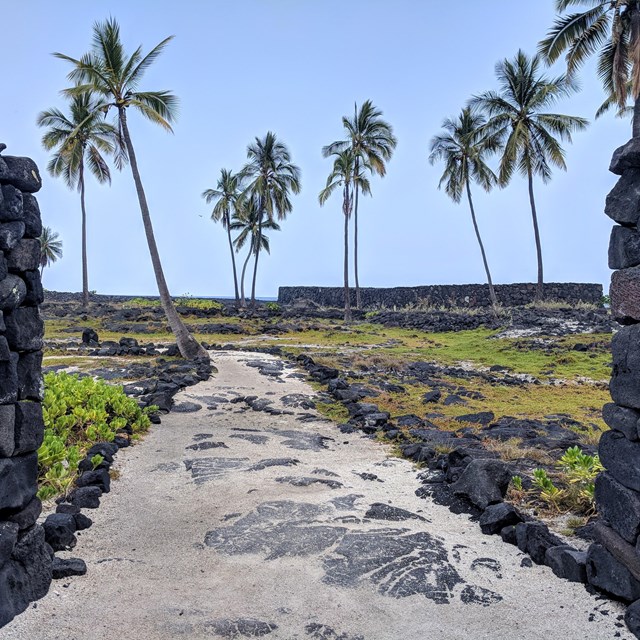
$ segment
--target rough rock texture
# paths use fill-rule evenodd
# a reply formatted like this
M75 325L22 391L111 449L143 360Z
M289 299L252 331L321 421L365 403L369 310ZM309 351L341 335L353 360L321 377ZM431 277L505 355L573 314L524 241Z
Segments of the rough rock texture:
M40 189L41 181L36 164L28 158L0 156L0 628L28 607L30 602L45 595L52 579L51 560L42 529L36 522L41 510L40 500L35 497L37 486L37 450L42 442L44 427L40 402L42 395L41 369L43 328L37 306L42 302L43 294L39 271L40 243L38 238L42 230L39 207L33 193Z
M628 324L640 321L640 267L636 266L614 272L611 283L610 293L612 313L615 319L624 324Z
M362 304L366 307L404 307L411 304L426 303L436 306L490 307L488 285L441 285L387 288L360 288ZM303 301L308 301L319 306L338 307L344 306L344 290L340 287L279 287L278 303L288 305ZM573 303L581 301L601 305L602 293L602 286L597 284L557 283L545 283L543 296L547 299ZM508 306L522 306L532 302L535 295L535 284L522 284L496 285L495 290L499 303ZM352 302L355 307L355 291L352 291Z
M510 480L513 474L506 463L498 460L491 460L475 459L467 466L458 480L452 485L452 489L455 494L466 498L473 504L481 509L485 509L490 505L501 502L506 492Z

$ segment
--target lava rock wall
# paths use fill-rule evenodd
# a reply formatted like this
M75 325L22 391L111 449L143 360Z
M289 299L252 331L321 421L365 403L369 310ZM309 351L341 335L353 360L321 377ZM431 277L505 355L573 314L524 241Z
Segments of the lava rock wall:
M28 158L0 155L0 627L6 624L16 615L26 609L30 602L44 596L48 591L52 576L52 554L45 542L44 531L37 522L42 505L37 497L37 451L43 439L44 426L42 412L43 385L41 372L43 337L43 326L38 306L44 300L39 269L42 225L37 201L33 194L41 188L41 180L37 166ZM0 154L6 146L0 143Z
M387 288L360 288L362 305L366 308L378 307L399 308L419 304L426 304L437 307L491 307L488 285L472 284L470 285L441 285ZM310 301L321 306L332 307L344 307L344 289L340 287L279 287L278 302L284 305L290 305L300 301ZM602 305L603 285L579 283L550 283L544 285L544 296L546 300L558 301L573 304L580 302ZM495 285L495 292L500 304L510 307L523 306L533 302L537 285L530 283ZM351 289L351 302L354 306L356 302L355 289ZM640 255L640 242L637 254Z

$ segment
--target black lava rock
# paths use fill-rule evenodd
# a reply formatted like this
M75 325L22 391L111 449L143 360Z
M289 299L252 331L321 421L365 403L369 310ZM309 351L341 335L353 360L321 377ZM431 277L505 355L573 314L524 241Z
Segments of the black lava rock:
M483 533L487 535L493 535L500 534L502 530L510 525L515 525L522 521L521 515L513 505L503 502L488 506L479 519L479 524Z
M477 459L471 461L462 473L459 479L452 485L452 489L455 494L464 497L480 509L486 509L488 506L502 501L507 490L512 474L510 467L503 461L487 459Z
M627 602L631 602L640 599L640 584L623 564L618 561L615 557L600 544L592 544L587 553L586 566L588 582L595 587Z
M587 551L579 551L568 545L563 545L547 549L545 556L545 564L551 568L555 575L573 582L587 583L586 564Z
M518 548L522 551L529 554L536 564L545 564L546 551L552 547L562 546L563 542L556 536L550 532L547 526L540 522L523 522L516 525L515 529Z
M76 526L74 516L70 514L56 513L48 515L43 525L46 542L51 546L54 551L67 550L71 549L76 545L77 541L75 536Z
M55 557L52 566L52 575L53 579L60 579L72 576L78 576L85 575L87 571L86 563L82 559L76 558L62 559L64 558Z
M96 486L90 486L88 487L83 487L75 489L69 497L69 502L72 504L81 508L98 508L100 504L100 499L102 492L100 488Z

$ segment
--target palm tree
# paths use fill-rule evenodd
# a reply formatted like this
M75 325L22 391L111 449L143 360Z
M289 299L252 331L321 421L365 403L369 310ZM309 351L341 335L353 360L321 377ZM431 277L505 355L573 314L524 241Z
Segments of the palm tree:
M567 73L571 78L589 57L598 52L598 74L603 84L609 105L617 105L621 113L624 113L629 97L634 101L633 138L640 135L640 4L636 0L556 0L556 10L561 14L577 4L587 6L586 10L558 16L546 39L539 44L539 52L550 65L566 52Z
M41 247L40 254L40 274L42 275L45 267L49 266L60 258L62 257L62 242L59 238L59 234L51 230L51 228L45 226L39 239Z
M290 193L298 194L301 188L300 169L291 162L291 155L285 144L278 141L274 133L268 132L263 139L256 137L254 142L247 147L248 162L241 172L241 176L247 179L248 183L243 193L242 199L255 198L259 213L257 236L255 247L256 250L252 286L251 306L255 308L255 291L259 256L262 247L261 234L266 221L272 222L276 218L282 221L292 210Z
M156 243L149 210L128 125L127 110L131 109L138 112L167 131L172 132L171 123L175 117L178 99L169 90L140 92L139 87L145 72L158 58L172 37L166 38L144 56L140 46L129 56L125 53L120 37L120 29L115 19L110 18L104 22L96 22L93 28L93 42L91 51L78 60L61 53L54 53L57 57L75 65L68 78L78 84L64 92L68 95L73 96L89 91L95 92L103 100L97 109L105 114L112 108L116 109L119 137L124 143L134 179L147 241L162 306L181 353L185 358L207 357L206 351L189 333L176 311L167 286Z
M489 117L485 129L504 142L500 161L498 178L500 186L507 186L516 171L528 179L529 195L536 247L538 269L535 301L541 301L543 296L543 262L533 185L534 174L540 176L545 184L551 180L551 165L566 171L565 155L560 141L572 142L572 132L585 129L589 122L583 118L546 112L558 99L575 91L576 87L563 74L553 79L540 74L539 68L541 61L538 56L530 57L520 50L513 60L503 60L495 66L500 91L489 91L472 98L471 106L484 112Z
M221 221L223 226L227 231L228 240L232 263L236 304L239 304L240 300L234 250L231 235L230 222L231 224L231 212L236 206L240 193L240 180L238 175L234 175L231 171L223 168L217 183L216 189L208 189L203 192L202 196L208 204L215 202L211 215L211 219L215 221Z
M354 107L354 113L353 120L344 115L342 122L347 138L333 143L323 148L323 155L326 157L350 147L355 155L355 175L360 176L360 165L364 163L370 167L369 171L382 177L386 174L386 162L390 160L397 143L391 125L382 119L382 111L375 107L371 100L366 100L358 112L357 103ZM360 182L356 179L354 202L354 274L356 290L356 303L358 310L361 306L358 269L358 197L360 189Z
M446 194L456 203L460 203L464 191L468 200L474 229L480 249L488 284L491 303L495 314L497 307L497 300L484 247L477 223L470 187L471 180L477 182L487 193L497 182L497 177L486 163L486 155L497 150L500 141L494 136L483 133L486 120L482 115L466 107L456 119L445 119L442 125L444 132L431 139L429 160L432 165L441 160L446 165L437 188L444 186Z
M85 165L100 183L111 182L110 171L103 154L115 154L116 163L119 168L126 160L126 156L119 150L117 129L111 124L104 121L104 115L96 109L97 103L91 91L71 97L69 116L56 108L41 112L36 120L39 126L48 128L41 141L46 150L56 150L47 167L50 174L55 177L62 176L69 188L78 190L80 194L82 229L81 233L82 255L82 294L83 306L87 307L89 298L87 251L87 218L85 202Z
M244 202L244 206L236 208L228 229L240 232L233 242L236 251L240 251L249 239L249 250L242 269L240 281L240 305L243 309L246 305L244 285L246 269L252 255L256 260L260 250L265 250L269 255L270 251L269 239L264 233L265 229L279 231L280 227L274 220L264 219L260 228L261 213L255 198L250 198Z
M344 288L345 322L350 322L352 318L350 296L348 260L348 225L353 209L356 183L363 194L370 194L370 184L364 172L365 169L369 169L368 165L359 166L359 175L356 175L356 158L352 148L349 147L340 152L334 152L335 157L332 170L327 179L325 188L319 193L319 202L322 207L337 187L342 187L343 202L342 209L344 216Z

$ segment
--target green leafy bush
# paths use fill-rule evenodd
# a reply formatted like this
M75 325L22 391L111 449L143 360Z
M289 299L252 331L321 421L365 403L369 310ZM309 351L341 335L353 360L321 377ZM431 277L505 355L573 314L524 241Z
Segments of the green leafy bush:
M280 306L277 302L271 301L272 302L267 302L265 305L266 310L270 311L271 312L277 313L281 311L281 307Z
M558 462L559 471L558 480L564 484L563 488L558 488L552 481L544 469L536 469L533 473L533 484L540 491L539 496L542 500L557 510L569 510L578 512L589 513L593 512L595 507L594 501L595 483L596 476L604 469L597 455L587 455L577 445L568 449Z
M194 298L188 296L179 298L174 301L177 306L183 306L195 309L214 311L221 311L225 308L223 304L215 300L199 298Z
M113 441L118 430L130 426L135 436L146 431L150 425L149 414L158 408L140 409L135 401L125 395L122 387L109 385L102 381L86 377L82 378L62 372L58 373L51 372L44 376L45 390L43 404L43 415L45 427L44 440L38 452L39 476L39 498L44 499L66 492L71 486L77 475L78 465L86 450L98 441ZM95 468L103 461L95 455L91 461Z

